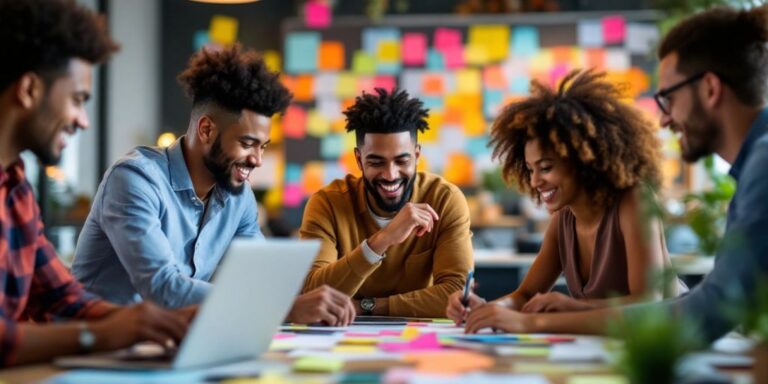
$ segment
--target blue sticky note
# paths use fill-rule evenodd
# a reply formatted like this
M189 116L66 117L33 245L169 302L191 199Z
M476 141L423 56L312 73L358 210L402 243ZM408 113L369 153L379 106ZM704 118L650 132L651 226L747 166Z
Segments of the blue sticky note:
M475 334L471 335L467 335L453 336L456 340L484 343L493 344L514 343L521 340L518 336L501 334Z
M371 55L378 58L378 53L379 43L382 41L400 41L401 39L400 30L396 28L365 28L362 33L362 39L363 49Z
M401 69L401 62L384 62L378 61L376 67L376 72L379 74L385 74L396 75L400 73Z
M196 51L200 51L204 46L210 42L209 34L207 30L199 30L194 33L193 42L195 52Z
M285 67L287 72L292 74L306 72L312 72L317 70L318 53L321 40L320 34L316 32L294 32L289 33L285 41Z
M442 53L434 49L429 49L427 54L426 67L428 70L435 71L441 71L445 69L444 57L443 57Z
M468 138L467 144L466 153L473 157L478 157L488 153L491 151L488 147L489 140L489 136L481 136L481 137Z
M529 26L521 26L519 27L514 27L512 31L511 47L512 55L517 56L529 57L534 55L540 50L539 30L535 27Z
M293 163L287 163L285 171L285 179L286 183L300 183L302 178L302 174L303 170L301 165Z
M322 158L327 159L336 159L342 154L344 145L343 140L343 136L336 134L331 134L324 136L321 140L321 146L320 151Z
M325 186L329 184L335 180L339 179L343 179L346 175L344 168L337 162L325 162L324 182Z
M514 76L509 82L509 92L514 95L521 95L525 96L529 95L530 79L526 76Z
M425 108L429 109L430 112L440 111L444 110L444 98L440 96L421 96L420 98L423 103Z
M583 48L594 47L601 47L604 45L603 38L603 28L600 20L586 20L578 23L577 25L578 45Z
M504 99L504 94L502 90L490 89L485 89L483 93L483 110L486 117L490 119L495 118Z

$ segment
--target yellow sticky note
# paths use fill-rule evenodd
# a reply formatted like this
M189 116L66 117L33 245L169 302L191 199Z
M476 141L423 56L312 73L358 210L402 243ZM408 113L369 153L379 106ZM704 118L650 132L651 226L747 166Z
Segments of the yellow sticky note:
M340 341L340 344L345 345L359 345L370 346L377 345L378 343L378 339L374 338L345 338Z
M340 73L337 78L336 91L336 95L343 98L348 97L352 97L356 96L357 92L357 78L354 74L348 73Z
M456 87L457 93L480 93L482 84L480 71L475 69L463 69L456 72Z
M419 328L415 327L407 326L402 330L401 337L406 340L410 340L414 339L419 336L420 333Z
M209 28L209 36L210 40L222 45L232 45L236 40L238 28L238 20L232 17L219 15L214 15L211 20Z
M463 126L465 133L468 137L475 137L480 136L484 134L487 126L486 122L482 115L478 111L473 113L465 113L463 117Z
M491 61L500 61L508 57L510 28L506 25L476 25L469 28L469 40L468 44L470 47L474 46L483 47L486 55L486 60Z
M383 62L396 62L400 61L400 43L397 41L382 41L378 44L377 55L379 60Z
M371 75L375 74L376 70L376 58L364 51L356 51L353 56L352 65L352 69L355 73L360 74L366 74Z
M307 356L296 360L293 365L293 370L299 372L313 372L330 373L339 371L343 367L344 361L338 359L319 357Z
M482 65L490 63L490 56L486 46L482 45L468 45L464 51L464 58L467 64L474 65Z
M367 345L338 345L332 349L333 352L344 353L373 353L377 351L377 349L375 346Z
M530 64L530 68L534 68L539 71L548 72L554 65L554 61L552 53L549 49L542 49L535 54L531 60Z
M343 142L343 149L346 151L350 151L355 149L357 145L355 132L348 132L344 135Z
M268 69L273 72L280 72L282 67L282 60L279 52L272 50L268 50L263 53L263 59Z
M567 378L566 384L630 384L627 378L617 375L575 375Z
M322 137L327 135L330 131L330 123L326 117L321 114L317 109L313 109L308 112L307 119L307 133L315 137Z
M437 141L439 136L439 132L442 124L442 113L434 112L430 112L427 118L427 123L429 129L424 132L419 134L418 141L422 143L432 143Z
M264 205L267 210L271 210L278 209L282 206L283 197L282 192L282 188L275 187L267 189L264 199ZM281 170L278 174L284 174Z
M276 144L281 143L283 138L283 134L281 122L281 118L278 114L274 114L271 119L270 134L270 140L272 144Z

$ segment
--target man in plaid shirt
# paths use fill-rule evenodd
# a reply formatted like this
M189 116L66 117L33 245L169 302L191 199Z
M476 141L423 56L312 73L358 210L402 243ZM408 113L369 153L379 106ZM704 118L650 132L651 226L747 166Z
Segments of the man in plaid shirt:
M0 47L13 54L0 62L0 288L0 366L48 360L56 356L127 347L139 341L154 341L165 345L170 339L178 343L185 333L194 308L169 311L148 303L127 307L118 307L87 293L57 258L53 247L45 237L39 211L30 185L25 176L23 163L19 156L22 151L30 150L45 164L57 164L68 137L89 125L84 105L90 95L92 66L106 60L119 46L109 37L103 17L68 0L0 0ZM49 322L62 319L78 321Z

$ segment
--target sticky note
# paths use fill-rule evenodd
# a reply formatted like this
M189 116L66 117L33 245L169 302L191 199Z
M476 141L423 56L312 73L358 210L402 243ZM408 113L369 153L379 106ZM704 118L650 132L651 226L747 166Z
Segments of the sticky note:
M480 137L476 137L470 138L467 142L466 153L473 157L477 157L489 153L490 150L487 146L489 142L489 138L486 136L482 136Z
M343 147L344 151L349 151L355 149L357 145L355 132L346 132L343 137Z
M320 34L316 32L292 32L287 35L285 42L285 62L286 72L290 73L313 72L317 70L318 54L320 43Z
M433 49L429 49L427 55L427 59L426 68L431 71L439 71L445 69L445 65L443 55L442 53L438 51Z
M343 136L336 134L332 134L322 137L320 144L321 146L320 150L321 156L325 159L336 159L342 154L343 150Z
M356 96L358 89L357 81L357 77L353 74L349 73L340 73L337 80L336 91L336 95L343 98Z
M263 59L268 69L273 72L280 72L282 68L282 62L281 57L279 52L272 50L268 50L263 52Z
M209 33L207 30L199 30L194 33L193 40L193 46L195 51L200 51L204 47L210 42Z
M444 171L444 176L446 180L458 186L471 186L474 182L474 177L473 172L474 162L472 158L463 153L453 153L448 156Z
M641 94L650 90L650 79L648 73L637 67L632 67L626 72L625 76L628 87L626 91L627 93L625 96L632 99L636 98Z
M427 55L427 39L425 34L421 33L405 33L402 38L401 53L402 61L404 65L415 66L420 66L425 64Z
M302 170L301 165L294 163L288 163L285 168L285 179L286 183L297 183L301 180Z
M389 74L394 75L398 74L401 70L401 63L398 61L389 61L391 62L383 61L378 61L376 65L376 73L381 74Z
M345 170L341 166L338 162L329 162L331 161L323 163L325 164L325 169L323 181L323 185L327 185L331 183L335 180L342 179L346 174Z
M490 89L486 89L483 93L483 112L485 116L491 119L496 117L501 107L504 100L504 94L502 90ZM469 135L469 130L467 132Z
M323 41L320 46L319 53L318 69L321 70L331 71L343 69L345 64L345 56L344 45L338 41Z
M536 27L528 26L521 26L519 27L514 27L512 31L511 47L513 56L520 56L527 57L532 56L537 53L540 47L539 31Z
M604 44L619 44L624 43L626 31L626 25L625 18L620 15L616 15L612 16L608 16L601 19Z
M318 191L323 187L324 177L324 164L321 162L312 161L305 164L303 172L302 189L305 195L310 195Z
M293 370L299 372L331 373L341 370L344 364L342 360L338 359L323 357L305 356L307 357L302 357L296 360L293 365Z
M463 46L455 46L453 47L449 47L441 50L443 57L443 62L446 69L459 69L464 67L464 57L465 51Z
M273 144L277 144L282 143L283 136L282 115L276 114L272 116L271 120L270 139Z
M398 41L383 40L379 42L377 51L377 55L379 62L396 62L400 60L400 45Z
M354 152L350 150L343 153L339 160L339 166L343 169L345 173L359 175L361 174L357 162Z
M660 35L658 27L652 24L631 23L627 25L627 28L625 44L626 49L631 53L644 55L652 52L658 42Z
M509 27L505 25L474 25L469 28L469 47L483 47L486 57L486 61L500 61L504 59L508 56L509 40Z
M374 78L370 76L357 76L357 94L362 94L363 92L370 93L374 93L375 84L374 83Z
M461 31L457 29L447 28L437 28L434 33L434 40L433 45L438 51L442 51L448 48L452 48L457 47L462 45L462 38Z
M328 73L322 72L315 75L314 88L315 98L327 97L331 97L335 98L338 75L337 73Z
M483 71L483 84L485 88L494 89L505 89L507 86L506 78L502 69L500 66L487 66Z
M211 41L223 45L232 45L236 40L238 29L238 21L236 18L222 15L214 15L211 20L209 28L209 37Z
M559 84L563 78L567 75L570 70L569 66L565 64L558 64L553 67L550 71L550 84Z
M440 74L430 73L426 73L422 78L422 83L421 88L423 95L432 95L436 96L445 93L444 78Z
M436 142L439 136L439 132L442 124L442 113L435 111L430 111L430 112L427 118L428 129L418 137L418 140L423 143L427 143Z
M308 0L304 6L304 17L305 25L310 28L327 28L331 23L331 10L329 5L325 2L314 0Z
M324 117L332 121L343 118L341 111L341 105L338 99L334 98L326 97L316 99L316 107Z
M472 111L469 113L465 113L463 117L463 126L466 136L470 137L474 137L479 136L485 133L486 126L486 122L482 114L478 111ZM497 107L501 104L502 96L501 91L488 91L490 92L499 94L498 101L495 106Z
M584 51L585 57L585 66L599 71L604 71L606 68L606 57L605 50L601 48L592 48Z
M403 359L416 365L415 370L419 372L430 373L435 373L445 375L449 375L491 368L494 364L494 358L476 352L460 351L434 351L432 352L422 352L411 354L406 354Z
M287 207L296 207L300 206L303 201L304 195L301 188L298 184L286 184L283 189L283 205Z
M285 137L299 139L304 138L306 131L306 113L304 109L300 107L291 105L287 108L282 121L283 131Z
M567 378L566 384L630 384L629 380L625 377L618 375L572 375Z
M343 353L351 353L355 354L360 353L373 353L377 352L376 346L370 345L338 345L332 349L332 352Z
M486 64L490 62L489 52L487 51L487 47L483 45L467 45L464 50L464 60L467 64L472 65L478 66Z
M578 22L577 26L577 37L578 45L585 48L596 47L601 47L604 45L603 38L603 32L602 23L598 20L586 20Z
M396 88L396 79L392 76L381 75L377 76L373 79L373 84L374 88L382 88L390 92Z
M611 71L625 71L629 69L631 63L629 54L626 50L618 48L608 49L605 52L605 66L606 70Z
M372 55L377 55L379 51L379 46L383 41L398 42L401 40L400 30L396 28L365 28L362 33L362 40L363 50Z
M481 75L479 70L475 69L463 69L456 72L456 83L457 93L468 93L472 94L476 93L480 93L481 89Z
M423 91L422 87L424 82L422 80L424 72L416 70L406 70L401 73L400 80L400 88L406 90L412 96L417 96L422 95Z
M494 348L496 353L500 356L515 356L538 357L545 357L549 356L551 348L547 347L516 346L498 346Z
M411 326L406 326L403 330L401 334L401 337L406 340L410 340L414 339L420 335L420 332L418 328L410 327Z
M378 344L378 348L387 352L406 352L413 351L436 350L442 349L442 346L435 333L426 333L428 334L419 335L405 342L383 342Z
M356 51L353 56L352 65L352 71L358 74L363 74L372 75L376 73L376 60L374 56L364 51Z
M303 102L308 102L314 100L314 76L312 75L306 74L297 76L294 80L293 87L294 101Z
M440 111L444 110L444 102L442 96L423 96L420 98L423 103L424 107L429 110L430 114Z
M330 121L326 118L316 109L313 109L308 112L307 117L307 133L312 136L317 137L322 137L328 134L330 130Z
M572 47L566 46L558 46L550 49L552 60L554 64L565 64L569 65L574 64L576 60L575 53L576 53Z

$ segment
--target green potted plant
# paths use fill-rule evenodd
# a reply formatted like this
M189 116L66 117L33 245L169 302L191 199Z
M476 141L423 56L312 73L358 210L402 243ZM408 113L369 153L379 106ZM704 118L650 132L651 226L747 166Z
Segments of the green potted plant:
M757 283L755 289L755 295L752 301L744 299L734 301L731 307L724 309L734 320L740 324L742 333L754 340L756 343L753 348L752 354L754 358L753 369L753 382L758 383L768 383L768 276L763 276Z
M705 159L703 163L705 171L713 185L711 189L693 193L687 193L683 200L690 208L685 215L690 226L699 239L699 251L704 255L714 255L722 239L725 226L727 208L736 188L735 183L731 177L717 172L714 168L714 159L711 155Z

